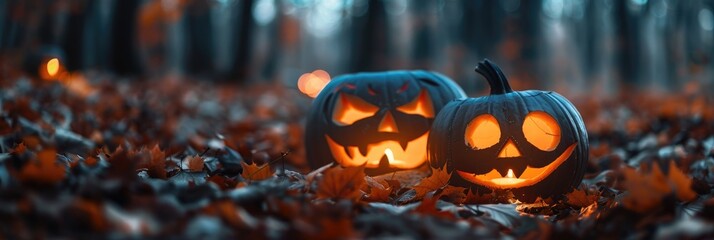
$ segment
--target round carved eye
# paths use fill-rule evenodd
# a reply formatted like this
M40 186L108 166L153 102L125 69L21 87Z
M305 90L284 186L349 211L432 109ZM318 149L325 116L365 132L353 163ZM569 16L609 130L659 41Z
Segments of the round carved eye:
M526 140L539 149L545 151L552 151L558 146L561 136L560 128L557 122L553 117L546 113L541 111L535 111L530 113L525 117L522 128Z
M465 138L467 145L476 150L484 149L490 147L494 145L500 141L501 133L500 127L498 122L496 118L490 114L482 114L472 120L467 126L465 133Z
M340 126L345 126L350 125L359 120L369 117L373 116L379 109L378 107L371 104L356 96L351 95L347 94L341 94L335 105L332 116L332 119L334 123Z

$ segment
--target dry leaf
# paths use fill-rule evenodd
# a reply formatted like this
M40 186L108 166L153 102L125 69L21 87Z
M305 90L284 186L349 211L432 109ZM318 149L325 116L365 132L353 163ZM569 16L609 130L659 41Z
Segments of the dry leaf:
M625 178L624 182L624 186L628 193L623 199L623 203L626 208L642 213L646 212L657 207L660 204L663 197L671 192L671 187L667 184L665 176L662 173L657 164L655 164L650 174L641 173L632 168L623 168L622 170Z
M48 184L55 183L63 180L66 175L66 170L64 166L56 162L56 149L45 149L37 153L37 159L33 161L28 162L22 169L19 176L20 180L27 181Z
M481 194L477 192L473 192L472 190L469 190L467 194L463 203L466 204L487 204L495 202L493 200L495 197L493 193L487 194Z
M193 156L186 156L183 161L183 170L190 172L199 172L203 171L204 165L204 161L201 156L195 155Z
M389 197L392 191L392 189L386 181L383 183L378 182L373 178L369 176L365 176L365 179L367 188L365 192L369 192L369 194L365 196L365 201L376 202L387 202L390 200Z
M427 194L418 206L414 210L413 212L421 214L445 218L453 219L454 215L451 213L437 209L436 206L438 199L442 196L443 192L438 191L433 194Z
M597 195L588 195L588 194L585 190L579 189L573 189L575 190L571 192L566 194L567 199L567 203L570 205L579 207L581 208L590 206L592 204L597 201L598 197Z
M692 180L686 175L679 170L674 162L670 162L669 171L666 177L662 172L658 164L652 164L650 173L642 173L630 168L624 168L623 171L625 178L624 186L628 193L623 199L624 206L632 210L643 213L655 208L660 204L663 197L669 194L674 193L680 201L690 201L696 198L696 194L691 188L691 184Z
M21 143L17 145L14 149L11 150L11 154L12 153L19 155L24 154L27 148L24 143L25 142L21 142ZM0 122L2 122L1 120Z
M157 143L149 152L150 154L150 166L148 167L148 171L149 175L153 177L165 179L166 177L166 159L165 154L159 147Z
M361 188L367 183L365 181L364 166L358 167L349 167L345 168L338 166L326 170L324 173L322 178L318 184L317 195L317 199L346 199L357 200L361 198L362 194Z
M445 197L444 199L450 202L457 203L463 203L466 199L467 195L463 192L465 192L466 188L462 187L458 187L450 185L445 185L447 186L442 187L441 197Z
M267 179L273 177L273 171L269 165L270 164L266 164L258 166L254 163L252 164L248 164L244 162L240 162L243 170L241 176L247 181L258 181Z
M682 201L691 201L695 199L698 195L691 189L692 183L692 179L678 168L674 161L670 161L669 167L668 178L670 182L674 187L677 198Z
M443 167L439 169L435 168L431 168L432 175L424 179L418 184L411 188L416 191L416 196L411 200L415 200L422 199L429 192L437 190L447 185L451 176L451 173L447 173L446 169Z

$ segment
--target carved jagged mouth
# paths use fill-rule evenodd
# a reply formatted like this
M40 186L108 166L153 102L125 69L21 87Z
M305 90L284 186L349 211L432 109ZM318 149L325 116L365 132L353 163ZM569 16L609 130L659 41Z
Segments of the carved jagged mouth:
M577 143L570 146L558 157L552 162L544 167L536 168L529 166L528 165L521 175L517 177L513 176L510 170L506 177L501 174L495 169L485 174L477 174L465 172L457 170L458 175L467 181L491 188L502 189L507 189L524 187L533 185L543 180L559 167L564 162L570 157Z
M402 142L391 140L383 141L363 146L343 146L337 143L329 136L325 135L328 145L333 156L340 165L347 167L364 165L368 168L375 168L379 167L381 160L386 157L389 162L389 167L395 168L408 169L419 167L426 161L426 146L429 132L427 132L412 141Z

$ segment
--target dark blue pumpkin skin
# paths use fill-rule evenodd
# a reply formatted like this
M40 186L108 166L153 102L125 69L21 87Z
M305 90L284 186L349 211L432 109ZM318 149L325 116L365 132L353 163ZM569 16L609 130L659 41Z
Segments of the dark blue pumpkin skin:
M568 192L580 184L588 158L588 137L582 118L575 107L567 99L556 93L549 91L532 90L522 91L512 91L505 77L498 68L489 61L485 61L479 64L479 69L489 82L492 88L491 95L477 98L470 98L452 102L443 108L434 121L428 143L428 154L431 165L436 168L446 167L448 171L453 173L450 181L450 185L466 187L481 193L492 192L489 188L471 182L456 174L455 170L477 174L485 174L495 169L504 176L508 169L513 169L517 176L528 166L535 167L542 167L551 163L570 147L575 146L570 155L555 171L536 184L529 186L509 189L521 201L531 202L538 197L545 198ZM560 142L553 151L542 151L528 142L521 129L525 116L534 111L545 112L556 120L561 132ZM498 143L488 148L476 150L466 144L464 138L466 129L471 120L483 114L490 114L498 120L501 133ZM510 139L520 151L521 156L512 158L497 158L498 153Z
M427 118L419 115L407 114L396 110L396 108L405 105L419 96L423 89L427 91L436 115L449 101L466 97L462 89L450 79L440 74L432 72L416 70L414 71L395 71L368 73L360 73L340 76L330 81L315 99L307 116L305 140L306 148L306 157L311 168L315 169L334 162L335 159L327 146L325 136L327 135L337 143L343 146L358 146L361 150L366 149L367 144L391 140L398 141L405 144L426 133L430 130L434 118ZM350 125L342 126L335 124L331 118L340 93L345 93L358 97L380 109L373 116L359 120ZM377 128L381 120L387 112L391 113L399 129L399 133L379 132ZM401 170L382 164L378 169L366 169L367 174L376 175Z

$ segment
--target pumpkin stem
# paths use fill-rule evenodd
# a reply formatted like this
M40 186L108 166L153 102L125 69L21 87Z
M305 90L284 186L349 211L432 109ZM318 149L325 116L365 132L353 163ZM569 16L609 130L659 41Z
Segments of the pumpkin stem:
M479 63L475 69L475 71L483 76L488 82L490 86L491 90L491 95L503 94L513 92L505 76L499 67L489 60L485 59Z

